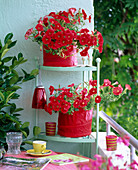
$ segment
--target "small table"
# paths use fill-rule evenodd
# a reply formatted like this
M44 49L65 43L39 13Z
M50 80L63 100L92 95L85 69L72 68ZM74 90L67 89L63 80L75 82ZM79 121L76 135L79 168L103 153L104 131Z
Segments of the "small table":
M61 166L49 163L43 170L81 170L83 166L86 166L91 167L91 164L93 160L89 158L88 157L89 161L85 162L78 163L74 163L65 165L59 165ZM24 152L20 152L22 153L18 155L4 155L7 156L11 156L21 158L34 158L33 156L31 156L27 155L25 151L22 151ZM9 166L3 165L5 166L1 166L0 169L1 170L18 170L18 167L10 166ZM49 155L48 156L52 155L56 155L58 154L52 151L53 152ZM36 156L35 159L36 158L37 158Z

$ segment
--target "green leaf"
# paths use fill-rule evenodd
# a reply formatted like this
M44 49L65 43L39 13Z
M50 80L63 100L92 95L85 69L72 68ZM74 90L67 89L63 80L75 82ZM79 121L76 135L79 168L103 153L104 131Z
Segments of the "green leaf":
M24 110L23 108L18 108L14 110L14 112L18 112Z
M0 90L0 96L3 101L4 101L5 98L2 92Z
M27 133L25 131L21 130L21 131L26 138L27 138Z
M28 122L27 122L23 123L24 124L20 127L23 129L29 126L31 124Z
M10 34L7 34L4 40L5 45L9 39L12 39L13 35L13 33L8 33Z
M24 54L20 53L18 55L18 60L24 56L22 55Z
M15 86L17 85L11 87L11 88L16 91L16 90L21 89L23 89L19 86Z
M5 57L3 60L4 64L6 62L8 62L14 57Z
M31 71L30 75L36 76L37 74L38 76L39 70L37 69L35 69Z
M18 76L16 75L12 77L9 82L10 85L15 84L18 80Z
M6 99L6 103L8 103L8 102L12 97L12 95L16 92L11 92Z
M41 130L41 128L37 126L34 126L33 131L33 135L36 136L40 134Z
M10 48L14 46L15 46L15 45L17 41L18 40L11 42L8 46L8 48Z
M2 53L1 56L1 60L5 54L9 51L9 49L5 49Z

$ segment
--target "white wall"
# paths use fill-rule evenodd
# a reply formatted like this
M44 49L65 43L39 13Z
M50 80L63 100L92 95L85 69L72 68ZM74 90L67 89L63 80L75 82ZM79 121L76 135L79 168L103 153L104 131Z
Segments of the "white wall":
M54 11L66 10L71 7L81 8L85 9L87 14L93 13L93 0L36 0L0 0L0 39L3 40L6 34L10 32L14 34L13 40L17 40L17 45L6 54L9 55L16 55L20 52L23 52L24 57L28 59L28 62L22 66L22 67L28 71L30 71L36 67L36 63L35 58L39 57L42 58L42 52L39 51L39 46L28 39L27 42L24 38L24 35L27 30L35 25L37 20L42 17L51 12ZM22 116L21 117L21 121L30 121L30 131L35 124L35 109L31 109L32 99L33 94L35 87L35 79L22 85L22 89L18 91L20 92L20 99L17 103L19 107L23 107L24 111L20 112ZM50 85L57 86L61 83L61 86L66 85L70 83L76 82L80 82L81 78L80 73L60 72L56 72L42 71L42 82L46 90L47 95L48 97L48 89ZM44 122L49 121L53 121L57 119L57 115L50 116L44 110L39 110L39 125L44 132L45 126ZM93 24L90 28L93 29Z

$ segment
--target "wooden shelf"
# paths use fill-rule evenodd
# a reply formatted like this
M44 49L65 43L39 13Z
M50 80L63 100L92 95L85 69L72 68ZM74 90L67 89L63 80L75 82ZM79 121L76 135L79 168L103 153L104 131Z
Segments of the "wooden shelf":
M62 137L58 135L52 136L47 136L46 137L45 132L41 132L37 139L42 140L53 141L62 142L77 143L94 143L95 142L95 138L91 135L86 137L73 138L67 137Z
M97 71L97 67L93 66L81 66L67 67L54 67L44 66L40 65L40 69L42 70L53 71Z

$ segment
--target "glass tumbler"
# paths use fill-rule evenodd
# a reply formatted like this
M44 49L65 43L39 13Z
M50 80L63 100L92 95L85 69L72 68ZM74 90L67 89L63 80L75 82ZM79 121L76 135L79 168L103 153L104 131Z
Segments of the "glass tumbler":
M22 133L20 132L8 132L6 135L6 140L8 147L7 155L8 154L20 154L21 153L20 148L20 146L22 142Z

